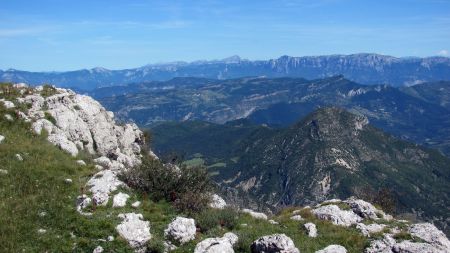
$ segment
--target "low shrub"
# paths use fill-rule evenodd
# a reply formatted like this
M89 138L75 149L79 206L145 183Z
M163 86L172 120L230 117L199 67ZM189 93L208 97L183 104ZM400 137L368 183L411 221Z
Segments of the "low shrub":
M209 194L212 189L212 184L206 169L202 167L196 167L188 168L184 166L180 168L174 165L165 165L158 160L148 157L143 159L142 164L129 170L122 175L123 180L130 186L148 194L151 199L155 201L166 200L174 203L174 206L182 212L198 212L204 209L209 202Z
M231 208L227 208L223 209L208 209L204 210L196 215L195 218L197 225L203 233L204 233L214 228L219 227L223 227L229 230L233 230L237 226L238 222L239 213L235 210Z

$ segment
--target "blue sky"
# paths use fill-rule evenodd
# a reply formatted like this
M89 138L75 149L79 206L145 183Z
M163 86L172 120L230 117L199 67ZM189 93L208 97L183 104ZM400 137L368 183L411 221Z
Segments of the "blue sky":
M220 1L210 0L188 1L165 0L161 1L130 0L78 1L50 0L8 1L0 0L0 69L12 68L36 71L58 71L97 67L116 69L139 67L145 64L180 60L189 61L204 59L219 59L236 54L248 59L261 59L276 58L282 55L296 56L371 52L399 56L417 56L450 55L450 0L322 0Z

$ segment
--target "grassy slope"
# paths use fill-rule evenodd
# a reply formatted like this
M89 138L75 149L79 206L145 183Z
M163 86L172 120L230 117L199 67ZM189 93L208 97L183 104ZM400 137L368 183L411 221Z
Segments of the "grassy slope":
M12 123L4 119L5 112L15 116L14 110L6 110L0 104L0 133L6 137L0 148L0 168L9 171L6 175L0 173L0 244L2 252L91 252L99 244L108 252L131 252L124 240L118 237L112 242L103 242L98 239L105 239L110 235L117 237L115 226L120 222L116 215L123 212L139 212L143 214L145 219L151 222L152 244L156 241L162 242L164 228L177 214L169 203L152 203L145 196L123 188L121 192L128 192L131 196L130 203L138 199L144 202L137 211L129 207L113 209L110 202L108 207L97 207L93 212L93 216L82 216L75 211L75 198L84 192L85 183L95 171L93 166L85 154L74 158L48 143L44 136L37 136L30 131L30 125L15 118ZM249 252L251 242L260 236L276 233L284 233L291 237L301 252L313 252L330 244L341 244L351 252L361 252L367 241L355 230L335 226L327 222L317 220L306 213L302 214L317 224L320 236L314 239L308 238L301 225L306 222L291 221L287 218L289 210L282 214L273 218L280 221L280 225L272 225L264 221L256 220L245 214L240 214L236 217L238 225L244 223L249 226L237 226L233 231L241 238L235 252ZM196 240L180 247L176 252L192 252L198 242L206 237L219 236L228 231L218 226L204 234L198 233ZM78 166L75 161L83 157L89 164L85 167ZM21 162L14 157L19 153L25 159ZM71 178L73 183L65 183L65 178ZM38 233L39 228L48 231L42 234ZM46 212L45 216L41 216L40 212Z

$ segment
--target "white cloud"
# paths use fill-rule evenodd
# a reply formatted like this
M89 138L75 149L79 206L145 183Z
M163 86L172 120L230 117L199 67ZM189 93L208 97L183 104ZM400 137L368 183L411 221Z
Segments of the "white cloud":
M450 54L450 52L447 50L443 50L445 49L441 50L438 52L438 55L443 56L449 56Z

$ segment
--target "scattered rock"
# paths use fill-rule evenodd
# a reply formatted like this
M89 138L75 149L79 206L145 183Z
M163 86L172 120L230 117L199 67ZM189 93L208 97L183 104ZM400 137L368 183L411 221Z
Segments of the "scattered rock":
M300 216L302 215L295 215L289 218L292 220L299 221L303 221L304 219Z
M323 249L315 252L318 253L347 253L347 249L346 251L345 247L338 245L330 245Z
M19 154L16 154L15 156L17 160L22 161L23 161L23 157Z
M433 224L429 223L418 223L420 224L415 224L411 225L409 229L409 233L414 237L419 238L437 248L438 249L450 252L450 242L449 240L443 232L436 228Z
M0 145L5 139L6 138L2 135L0 135Z
M346 203L350 206L353 211L353 212L357 214L363 218L367 218L375 220L379 219L378 215L380 215L380 217L384 217L384 212L381 211L376 208L370 203L363 200L353 198L349 198L344 202Z
M11 121L13 121L13 117L9 114L5 114L4 116L6 120Z
M38 229L38 231L36 231L40 234L43 234L47 232L47 230L45 229Z
M119 180L116 172L109 170L105 170L97 173L87 182L87 186L91 186L90 190L93 194L93 201L98 205L106 205L108 202L110 193L116 190L120 186L125 184Z
M6 109L10 109L15 107L14 103L10 101L4 100L3 101L4 106Z
M295 215L300 213L302 211L300 210L295 210L291 212L293 213L291 214Z
M114 236L111 236L111 235L107 237L107 241L111 241L109 242L114 241Z
M407 240L396 244L392 247L392 251L396 253L447 253L450 251L445 251L435 248L434 246L427 243L412 242Z
M262 219L267 220L268 218L266 214L258 212L252 211L254 210L246 209L242 209L242 212L245 213L249 214L252 217L256 219Z
M310 222L305 224L304 225L304 226L308 233L308 236L313 238L317 237L317 229L315 224Z
M97 246L93 251L93 253L102 253L104 251L103 247L99 246Z
M135 249L139 249L145 247L147 241L149 241L152 237L150 233L150 221L144 221L142 214L130 213L120 214L117 216L122 219L122 222L115 227L120 236L127 240L130 246Z
M72 179L68 178L64 180L66 183L70 184L74 181Z
M108 168L111 166L111 160L108 158L104 156L102 156L100 157L93 160L93 161L99 165L103 167Z
M85 161L81 160L77 160L76 163L81 166L86 166L86 165Z
M44 217L48 214L44 211L43 211L39 213L40 218L41 217Z
M7 175L8 174L8 170L2 169L0 169L0 174Z
M134 208L138 208L141 204L141 202L139 201L137 201L131 204L133 205L130 205Z
M66 136L62 134L50 134L47 138L48 141L58 147L62 150L65 151L70 154L74 157L78 155L78 151L79 152L77 147L76 144L69 140L68 140Z
M284 234L274 234L270 235L261 237L252 243L251 248L251 253L301 253L295 246L292 240Z
M359 229L364 236L369 237L373 234L376 233L382 232L386 226L387 225L381 224L375 224L377 223L366 225L363 223L358 223L356 227L358 229Z
M95 165L94 168L99 171L105 170L104 169L104 167L100 165Z
M269 223L274 225L278 225L280 223L276 221L271 219L272 220L268 220Z
M396 243L395 239L389 234L385 234L383 238L381 239L372 241L369 246L365 249L365 253L393 253L392 248Z
M172 251L177 249L178 247L170 242L171 241L164 241L164 253Z
M92 213L86 213L82 211L91 204L92 200L91 198L84 194L82 195L77 197L76 205L76 209L80 214L85 215L92 215Z
M119 193L115 195L113 199L113 207L123 207L125 206L127 201L130 196L127 194L123 193Z
M195 248L194 253L234 253L233 247L236 242L238 241L238 237L233 233L226 233L223 237L219 238L209 238L204 240L197 244Z
M312 210L313 214L318 218L324 220L330 220L333 224L348 227L361 221L362 221L362 218L351 211L341 210L338 206L334 205L327 205L325 206L321 206L317 208Z
M194 219L187 218L181 217L177 217L168 225L167 229L164 230L164 234L167 239L179 242L181 244L183 244L194 239L195 239L196 230L195 221Z
M219 209L223 209L225 208L227 204L226 204L225 200L218 195L217 194L213 194L211 198L212 198L211 203L208 205L212 208Z

